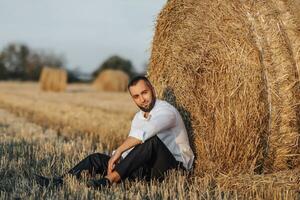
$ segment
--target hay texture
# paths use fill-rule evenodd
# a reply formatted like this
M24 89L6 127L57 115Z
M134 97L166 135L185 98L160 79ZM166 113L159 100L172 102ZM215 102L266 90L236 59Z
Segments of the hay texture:
M300 173L299 169L297 170L290 170L273 173L265 175L251 175L225 176L219 176L216 180L216 186L222 191L231 191L234 195L226 199L284 199L289 200L293 199L295 200L300 198L299 187L300 189ZM240 195L234 192L239 190Z
M67 86L67 74L65 70L63 69L52 68L48 67L44 67L40 76L40 80L39 81L41 90L46 91L60 92L65 91L65 90Z
M121 92L125 92L127 89L127 85L129 80L129 76L124 72L120 70L112 70L108 69L110 70L105 70L100 73L96 79L93 84L95 88L101 91L108 91Z
M169 0L158 17L148 72L149 76L155 87L159 96L170 102L178 108L184 118L196 156L195 171L200 174L207 173L260 173L293 168L298 165L299 157L299 70L296 57L297 46L292 47L289 41L295 30L287 33L287 25L283 23L281 14L273 1L247 1L227 0L223 1L215 0L210 1L196 0Z
M275 38L274 35L267 35L267 38L274 38L268 42L277 45L281 39L281 45L271 47L271 51L274 51L272 61L276 64L277 61L277 75L273 76L277 78L273 81L276 82L277 86L273 85L273 88L277 87L279 91L281 98L277 106L281 106L273 109L280 111L280 122L278 121L277 125L278 129L273 131L269 139L269 159L266 164L268 169L278 170L292 168L295 166L299 166L299 157L295 154L299 153L299 144L300 110L299 102L300 96L299 88L300 60L300 33L298 28L295 14L291 9L290 5L291 1L275 0L269 2L269 6L273 9L277 11L276 17L279 21L274 26L274 31L279 29L280 31ZM286 77L285 79L281 79L281 77ZM280 55L286 55L283 57Z
M300 30L300 0L281 0L289 10L289 11L292 15L292 19L293 17L294 19L297 24L298 29Z

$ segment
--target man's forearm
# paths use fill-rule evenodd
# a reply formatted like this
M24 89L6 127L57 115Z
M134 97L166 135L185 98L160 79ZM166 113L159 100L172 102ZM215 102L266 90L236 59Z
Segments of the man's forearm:
M117 148L116 152L117 151L121 154L127 150L137 145L142 143L142 141L136 138L130 136Z

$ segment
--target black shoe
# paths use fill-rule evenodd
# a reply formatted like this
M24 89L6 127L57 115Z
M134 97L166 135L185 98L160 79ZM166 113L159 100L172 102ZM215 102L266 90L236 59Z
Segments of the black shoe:
M51 186L58 187L62 185L63 183L63 179L59 177L60 178L49 178L36 174L34 174L35 178L35 180L40 186L45 187Z
M89 180L87 183L87 187L88 187L96 189L100 189L105 187L109 187L111 184L109 180L109 179L106 178L102 178L97 180L95 179Z

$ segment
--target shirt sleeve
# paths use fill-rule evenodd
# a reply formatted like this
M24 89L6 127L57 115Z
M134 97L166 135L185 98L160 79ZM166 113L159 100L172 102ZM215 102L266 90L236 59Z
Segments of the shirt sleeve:
M171 128L175 126L176 124L176 116L174 112L172 110L168 109L163 109L159 111L156 111L158 112L152 114L149 120L137 120L136 117L133 121L129 135L130 136L138 139L142 141L143 143L148 139L152 137L160 132Z

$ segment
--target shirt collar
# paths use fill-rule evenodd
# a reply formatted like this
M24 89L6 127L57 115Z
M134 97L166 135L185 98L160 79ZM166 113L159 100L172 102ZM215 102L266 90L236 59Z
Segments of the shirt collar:
M141 117L142 119L146 121L149 121L152 115L153 110L158 106L160 100L156 99L155 102L154 106L153 107L149 113L148 118L145 118L144 115L145 112L141 110L140 109Z

